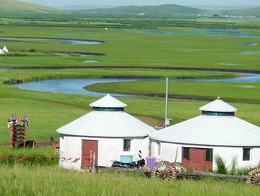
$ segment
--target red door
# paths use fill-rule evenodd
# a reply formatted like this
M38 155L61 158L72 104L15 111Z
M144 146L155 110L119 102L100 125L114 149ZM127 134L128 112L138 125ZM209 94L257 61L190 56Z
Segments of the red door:
M191 168L196 171L207 171L212 170L213 164L212 159L212 149L208 149L192 148L190 148L185 150L188 150L188 153L186 153L185 158L183 155L182 162L186 168ZM207 150L210 154L209 153L208 158L210 158L210 160L207 160ZM184 150L183 151L184 153Z
M97 166L98 164L98 141L96 140L82 140L82 158L81 169L85 169L87 165L88 166L92 166L92 162L91 157L92 157L91 153L95 152L95 162Z

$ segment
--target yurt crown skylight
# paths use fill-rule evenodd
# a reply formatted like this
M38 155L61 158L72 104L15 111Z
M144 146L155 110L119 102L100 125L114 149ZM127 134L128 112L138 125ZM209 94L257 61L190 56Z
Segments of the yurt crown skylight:
M232 106L229 104L220 99L220 97L219 96L216 100L209 103L201 107L200 110L201 110L203 115L220 116L234 116L237 109Z
M89 105L94 109L92 110L99 111L124 111L124 108L128 106L127 105L119 100L115 98L108 94L104 97L103 97L92 103Z

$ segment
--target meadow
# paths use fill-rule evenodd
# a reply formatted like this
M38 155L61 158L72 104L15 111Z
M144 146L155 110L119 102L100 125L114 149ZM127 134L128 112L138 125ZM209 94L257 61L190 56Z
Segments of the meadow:
M159 179L149 179L136 174L114 173L102 171L96 175L91 175L78 172L65 170L50 166L40 167L36 166L30 167L14 166L16 167L1 166L0 171L2 174L0 178L0 195L48 195L52 194L59 195L135 195L217 195L232 195L236 196L241 195L259 195L260 191L259 187L250 187L243 182L211 179L206 179L195 181L185 180L174 182L163 181Z
M260 103L260 90L259 92L260 84L258 83L239 83L211 82L191 82L169 81L169 97L176 98L181 98L203 100L212 100L218 97L224 98L224 100L241 103ZM165 88L163 88L165 84L164 80L159 81L151 81L133 82L106 84L98 84L87 87L88 90L111 93L130 94L146 96L159 97L165 97ZM225 90L222 89L224 85Z
M260 45L258 41L260 34L260 30L248 30L244 29L238 30L228 30L216 31L208 29L188 28L167 28L145 29L121 29L111 28L107 30L102 28L56 27L24 26L3 26L2 24L0 34L0 45L8 45L9 50L15 54L0 57L0 67L10 68L13 67L27 68L48 67L60 68L69 67L113 67L117 68L121 67L155 68L166 68L170 69L179 68L213 69L236 70L260 71L259 62L260 58L259 49ZM40 41L34 38L59 38L89 40L99 40L104 42L104 44L93 45L58 43L47 41ZM106 54L102 56L93 56L85 57L66 54L67 53L91 53ZM5 39L21 41L22 42L2 42ZM98 61L90 63L83 62L86 60L93 60ZM254 42L257 45L249 45Z

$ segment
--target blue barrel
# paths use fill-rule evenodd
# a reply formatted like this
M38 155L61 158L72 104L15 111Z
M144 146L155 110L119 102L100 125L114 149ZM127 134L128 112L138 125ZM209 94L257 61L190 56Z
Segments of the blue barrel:
M120 158L120 162L126 163L130 163L133 162L133 156L131 155L121 155Z
M146 157L146 165L149 170L153 170L155 166L156 162L156 158L154 157Z

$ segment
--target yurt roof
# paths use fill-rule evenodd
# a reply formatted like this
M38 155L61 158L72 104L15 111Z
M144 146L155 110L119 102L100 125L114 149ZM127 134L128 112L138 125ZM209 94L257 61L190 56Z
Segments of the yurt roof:
M172 143L187 144L193 145L214 146L234 146L238 147L249 146L260 146L260 128L236 117L232 116L224 117L226 116L210 116L202 115L183 122L164 129L156 132L151 135L151 138L156 140L161 141Z
M225 102L219 98L216 99L216 100L209 103L201 107L200 108L201 111L218 112L235 112L238 110L229 104Z
M123 108L127 107L127 105L119 100L115 98L108 94L107 95L90 104L91 107L104 108Z
M106 137L119 138L145 137L155 130L146 124L125 112L121 111L117 112L101 111L93 111L62 127L57 130L58 133L66 135L80 136L97 137Z
M227 116L202 115L191 119L172 126L166 128L151 134L151 138L155 140L160 141L172 143L192 145L209 146L216 146L245 147L256 146L260 147L260 128L250 123L231 115ZM225 112L233 112L237 110L225 102L219 99L214 101L199 109L204 111Z

